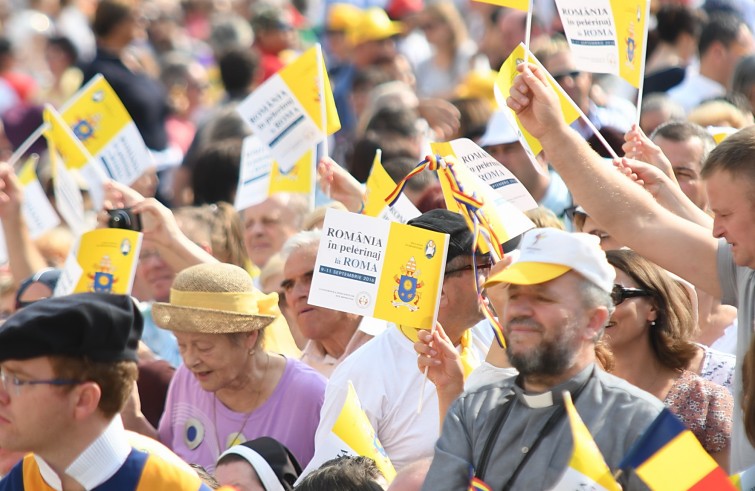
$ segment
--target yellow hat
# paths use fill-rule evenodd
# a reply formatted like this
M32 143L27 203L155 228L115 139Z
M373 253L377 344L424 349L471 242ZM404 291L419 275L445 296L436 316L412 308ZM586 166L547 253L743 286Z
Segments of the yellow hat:
M352 4L336 3L329 7L326 23L327 30L340 31L347 31L357 23L362 13L362 10Z
M370 41L380 41L394 36L402 32L401 23L392 21L384 10L378 7L372 7L362 12L358 21L354 24L350 30L349 36L351 44L355 46Z
M615 270L608 262L604 253L601 249L599 239L592 235L581 233L572 233L550 228L531 229L523 234L518 255L509 267L498 273L490 276L484 285L486 287L502 283L508 283L520 285L536 285L555 279L572 270L584 277L606 292L611 292L615 277Z
M487 100L493 107L497 107L494 92L495 82L498 72L494 70L474 70L469 72L464 80L456 88L455 92L458 97L467 98L478 98Z

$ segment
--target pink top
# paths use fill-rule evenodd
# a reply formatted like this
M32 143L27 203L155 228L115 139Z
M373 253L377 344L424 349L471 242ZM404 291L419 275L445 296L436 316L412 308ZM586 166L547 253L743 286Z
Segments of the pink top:
M235 444L263 436L275 438L289 448L303 468L312 458L314 451L314 437L319 421L321 407L323 403L326 380L322 375L297 360L288 359L283 375L270 397L247 418L248 413L237 413L224 406L213 394L202 389L195 377L182 365L178 368L169 387L164 412L160 421L158 433L161 441L187 462L202 465L210 474L214 472L216 460L222 451Z

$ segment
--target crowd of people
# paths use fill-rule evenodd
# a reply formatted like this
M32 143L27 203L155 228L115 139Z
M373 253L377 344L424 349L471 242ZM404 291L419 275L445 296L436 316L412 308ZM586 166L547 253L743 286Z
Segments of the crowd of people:
M553 0L534 0L530 30L526 11L468 0L256 0L252 2L111 0L50 2L15 0L0 8L0 252L0 490L188 489L287 490L467 490L473 477L496 489L553 489L567 470L574 445L564 401L569 396L612 472L665 407L674 413L727 475L755 467L755 6L751 0L652 0L641 108L636 90L618 77L579 70ZM431 332L308 303L326 211L332 208L361 213L376 150L388 175L398 183L430 152L429 143L469 138L517 177L539 207L526 213L537 227L502 245L504 258L475 250L476 239L463 215L448 210L436 175L428 169L409 179L402 191L420 212L408 225L449 235L435 327ZM96 74L102 74L125 105L155 164L131 185L105 182L103 209L92 208L87 181L79 179L88 228L108 226L108 210L126 208L140 217L143 237L131 296L92 292L52 296L77 237L66 223L33 237L24 216L24 187L12 158L38 154L37 174L48 199L56 206L53 165L43 137L22 156L13 154L41 124L44 104L60 108ZM329 155L318 161L316 193L274 193L239 211L234 208L245 138L252 133L235 108L261 84L315 43L321 43L341 127L328 141ZM333 443L345 401L355 393L375 433L376 449L392 463L396 475L368 456L347 455ZM529 47L541 65L520 63L505 108L493 96L497 70L530 31ZM586 116L568 125L548 73ZM509 109L544 149L531 161L508 114ZM649 489L632 468L616 474L623 489ZM497 343L494 323L500 324L507 346Z

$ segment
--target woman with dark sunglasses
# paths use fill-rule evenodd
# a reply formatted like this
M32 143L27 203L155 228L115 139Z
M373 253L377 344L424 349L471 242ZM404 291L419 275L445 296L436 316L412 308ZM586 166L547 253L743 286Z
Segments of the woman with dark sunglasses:
M728 469L728 461L733 405L731 394L724 388L697 375L692 368L701 348L690 340L695 328L692 303L681 285L672 279L664 270L630 250L606 251L607 260L616 270L616 284L612 295L616 308L606 328L606 340L614 355L614 366L612 373L661 399L671 411L685 423L700 441L704 447L724 469Z

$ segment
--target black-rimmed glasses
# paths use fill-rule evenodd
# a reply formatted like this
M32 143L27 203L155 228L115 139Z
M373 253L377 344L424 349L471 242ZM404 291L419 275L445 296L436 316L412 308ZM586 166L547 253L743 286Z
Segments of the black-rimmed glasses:
M620 305L626 299L638 297L646 297L654 295L651 291L643 289L633 288L627 288L622 286L618 284L614 284L611 294L611 297L614 304L616 306Z

